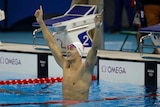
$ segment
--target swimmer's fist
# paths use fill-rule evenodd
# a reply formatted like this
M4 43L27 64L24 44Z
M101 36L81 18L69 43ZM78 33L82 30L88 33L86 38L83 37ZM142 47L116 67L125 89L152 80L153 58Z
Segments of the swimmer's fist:
M95 20L95 25L98 29L102 24L102 18L103 8L102 11L98 14L96 15Z
M41 22L43 19L43 10L41 5L40 4L40 8L36 10L34 15L36 18L37 22Z
M97 14L95 18L95 25L98 29L101 25L102 23L102 20L101 22L102 18L101 14Z

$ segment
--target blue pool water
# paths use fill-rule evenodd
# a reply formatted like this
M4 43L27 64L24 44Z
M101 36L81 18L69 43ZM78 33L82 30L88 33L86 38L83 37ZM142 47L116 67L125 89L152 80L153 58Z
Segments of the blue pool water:
M1 89L5 89L6 92L1 92L0 93L0 106L19 107L47 107L55 107L64 105L68 105L70 107L118 107L116 106L125 107L145 106L149 107L152 106L152 107L156 106L160 106L159 101L160 103L159 88L154 94L150 93L147 93L144 86L140 86L131 84L119 83L100 81L101 82L95 81L93 81L91 85L89 97L89 100L85 102L73 103L63 103L61 102L62 100L61 83L54 83L50 85L50 86L46 88L46 84L37 84L17 85L1 85L0 87L1 91L3 90Z

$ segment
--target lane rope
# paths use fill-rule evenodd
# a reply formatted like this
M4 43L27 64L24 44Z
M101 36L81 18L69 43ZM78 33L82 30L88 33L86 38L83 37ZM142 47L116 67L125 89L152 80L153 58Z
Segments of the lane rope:
M62 79L64 78L60 77L55 78L51 77L52 78L42 78L28 79L24 79L10 80L2 80L0 81L0 85L7 85L22 84L42 84L49 83L62 82ZM93 75L92 78L92 80L96 80L96 76Z

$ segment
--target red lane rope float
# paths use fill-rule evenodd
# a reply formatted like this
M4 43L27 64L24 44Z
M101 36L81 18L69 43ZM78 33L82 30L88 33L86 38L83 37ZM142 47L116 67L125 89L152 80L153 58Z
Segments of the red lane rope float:
M60 77L56 77L58 78L40 78L30 79L26 79L12 80L8 80L0 81L0 85L6 85L21 84L38 84L49 83L62 82L62 78ZM96 76L93 75L92 78L92 80L96 80Z

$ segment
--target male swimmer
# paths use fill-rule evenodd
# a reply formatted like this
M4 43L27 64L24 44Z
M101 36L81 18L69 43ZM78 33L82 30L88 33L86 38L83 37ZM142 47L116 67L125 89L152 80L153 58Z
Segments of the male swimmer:
M35 14L36 19L40 26L41 27L44 38L46 41L55 59L58 64L63 70L62 90L64 100L72 100L83 101L88 99L90 85L92 81L92 75L96 60L97 51L100 46L100 34L101 14L97 14L95 18L95 27L96 25L95 34L92 42L92 46L90 50L87 55L86 59L83 64L82 62L83 46L81 43L77 42L72 43L67 46L66 57L67 58L64 57L59 48L55 38L54 37L49 31L46 26L43 19L43 10L41 5L40 8L36 10L34 16Z

